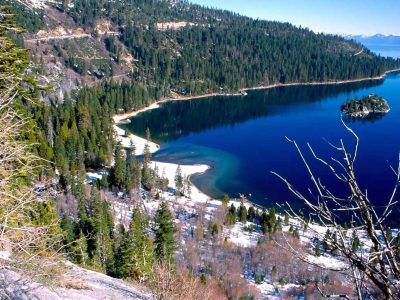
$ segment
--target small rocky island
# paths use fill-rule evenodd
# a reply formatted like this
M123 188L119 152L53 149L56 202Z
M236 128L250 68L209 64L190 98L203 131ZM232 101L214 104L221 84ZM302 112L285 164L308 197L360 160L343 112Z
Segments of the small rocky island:
M367 117L371 115L382 115L387 113L391 110L386 100L383 98L374 94L367 95L360 99L350 99L345 102L341 107L341 111L346 114L353 117L359 118L363 118Z

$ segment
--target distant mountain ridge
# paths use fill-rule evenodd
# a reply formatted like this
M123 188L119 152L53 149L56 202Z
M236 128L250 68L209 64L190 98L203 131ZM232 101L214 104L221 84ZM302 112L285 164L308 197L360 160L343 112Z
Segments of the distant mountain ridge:
M361 35L345 35L344 37L347 39L352 39L356 41L365 45L366 44L374 45L375 44L381 44L379 45L385 44L389 45L390 44L396 45L400 45L400 35L377 34L376 34L374 35L369 36Z

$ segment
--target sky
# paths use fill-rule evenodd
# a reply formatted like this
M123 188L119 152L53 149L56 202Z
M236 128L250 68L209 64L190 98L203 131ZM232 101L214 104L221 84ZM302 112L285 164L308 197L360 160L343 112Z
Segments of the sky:
M268 20L274 20L292 23L297 26L307 27L316 32L321 32L339 34L354 34L371 35L379 33L400 35L400 0L189 0L190 2L200 4L205 6L230 10L250 17Z

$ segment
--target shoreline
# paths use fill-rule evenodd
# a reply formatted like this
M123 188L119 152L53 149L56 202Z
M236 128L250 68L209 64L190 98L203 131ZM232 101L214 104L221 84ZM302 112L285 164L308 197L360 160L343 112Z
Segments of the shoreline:
M380 75L381 76L339 81L315 82L301 82L280 84L282 83L252 87L241 89L236 93L225 94L217 93L210 93L201 95L185 96L172 97L160 99L148 106L138 110L122 114L116 114L113 116L114 128L117 134L116 139L121 142L125 148L130 148L129 143L133 142L134 144L139 142L142 149L147 141L139 136L133 134L125 135L125 131L116 125L121 124L125 124L129 123L129 119L134 117L141 113L151 110L159 108L160 104L175 101L182 101L206 98L220 96L243 96L247 94L246 91L268 89L289 86L302 86L325 85L333 85L360 82L370 80L381 80L385 78L387 74L399 72L400 68L397 69L389 70ZM194 193L202 199L212 199L214 198L204 193L189 180L192 175L204 173L212 167L205 165L194 164L192 165L181 165L184 177L187 178L196 192ZM155 165L164 167L165 171L171 177L169 186L175 186L174 180L173 180L176 169L179 164L171 163L165 163L156 161L152 161ZM150 152L154 153L161 149L159 145L149 141L150 147ZM141 151L136 148L134 153L137 155L143 155L143 150ZM259 206L255 203L248 202L255 206ZM183 168L188 169L185 174ZM203 170L204 166L207 168Z
M279 83L263 86L253 87L241 89L240 91L247 91L256 90L269 89L278 87L293 86L306 86L327 85L335 85L359 82L373 80L381 80L385 78L387 74L398 72L400 72L400 68L396 68L398 69L394 69L386 71L382 74L378 76L374 77L368 77L356 79L342 80L333 81L317 82L305 82L283 83L285 84Z
M134 148L135 155L139 156L144 154L146 145L148 145L150 153L152 153L157 152L160 148L160 146L154 142L148 141L145 139L133 134L126 135L126 131L114 124L113 127L115 134L115 139L116 141L121 143L122 147L128 149L132 149Z
M143 112L154 109L159 108L161 104L174 101L184 101L191 100L200 99L219 96L243 96L247 95L247 91L259 90L263 90L281 87L294 86L307 86L330 85L335 85L359 82L373 80L380 80L384 79L387 75L391 73L400 72L400 68L389 70L378 76L374 77L368 77L356 79L342 80L319 82L303 82L281 83L273 83L275 84L257 86L244 88L241 89L237 92L225 94L226 93L218 93L216 92L199 95L182 96L172 97L163 98L156 101L150 105L144 108L134 111L121 114L115 114L113 117L115 124L121 124L126 123L124 121L137 115Z
M157 166L160 175L164 174L167 179L169 180L168 187L175 189L176 188L174 179L177 167L180 166L183 178L187 179L191 185L191 197L190 197L193 201L200 202L206 202L209 200L216 200L211 197L202 191L189 180L192 175L200 175L212 168L208 165L204 164L198 164L188 165L172 163L161 162L155 161L151 161L152 168L156 168L154 167Z

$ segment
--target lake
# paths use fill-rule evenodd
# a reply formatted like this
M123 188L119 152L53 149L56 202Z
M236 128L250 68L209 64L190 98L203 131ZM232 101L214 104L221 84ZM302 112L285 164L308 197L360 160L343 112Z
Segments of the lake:
M365 43L364 45L368 48L375 53L380 55L384 57L387 57L400 58L400 45L398 44L369 44Z
M281 87L263 90L249 91L247 96L223 96L185 101L175 101L162 104L160 108L142 113L131 120L124 128L144 137L146 128L150 128L153 141L160 143L162 149L153 155L154 160L184 164L206 163L212 168L204 174L192 177L192 182L204 192L214 197L222 197L223 193L227 193L232 197L237 197L241 193L249 196L251 201L267 207L287 201L301 209L301 204L288 190L285 184L270 172L276 171L305 193L311 185L311 181L301 160L294 147L285 137L297 141L316 173L327 186L342 196L348 193L347 188L334 178L328 169L314 160L306 147L308 141L322 158L341 157L327 142L338 145L341 138L350 150L354 145L354 140L341 123L340 106L349 98L375 93L385 98L392 110L382 118L373 120L356 120L346 119L346 123L360 136L360 146L356 168L357 175L362 187L368 190L368 194L375 205L383 207L392 191L395 178L390 168L391 165L397 167L400 144L400 74L390 74L384 80L335 85Z

